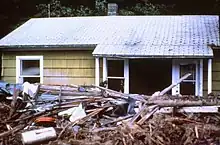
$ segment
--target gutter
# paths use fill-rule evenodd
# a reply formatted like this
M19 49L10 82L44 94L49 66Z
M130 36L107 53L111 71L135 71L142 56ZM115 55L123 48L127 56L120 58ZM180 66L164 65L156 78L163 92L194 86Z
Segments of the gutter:
M3 46L5 45L0 45L0 51L37 51L42 50L40 51L56 50L94 50L97 45L95 44L71 44L69 45L11 45Z
M213 58L213 55L204 55L198 56L200 55L195 56L191 55L190 56L178 55L169 55L165 56L159 55L136 55L138 56L130 55L112 55L100 54L96 55L98 54L93 54L94 57L102 57L111 58L126 59L143 59L147 58L152 59L164 59L162 58L171 59L175 58L186 59L198 59L209 58Z

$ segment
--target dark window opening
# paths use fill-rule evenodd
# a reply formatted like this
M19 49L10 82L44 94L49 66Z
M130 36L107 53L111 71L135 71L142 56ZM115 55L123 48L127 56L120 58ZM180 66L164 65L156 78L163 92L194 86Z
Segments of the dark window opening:
M23 77L23 82L36 83L40 83L40 77Z
M40 75L40 61L38 60L21 60L21 75Z

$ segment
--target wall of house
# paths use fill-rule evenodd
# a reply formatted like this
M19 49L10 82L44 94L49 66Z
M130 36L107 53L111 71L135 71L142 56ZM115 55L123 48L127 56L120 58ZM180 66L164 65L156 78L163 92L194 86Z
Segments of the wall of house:
M87 84L94 84L95 82L95 60L93 56L92 55L92 51L82 51L76 50L78 51L48 51L36 52L32 51L26 52L4 52L2 55L2 80L12 83L16 83L16 56L24 56L39 55L43 55L44 59L44 83L47 84L82 84L80 85Z
M212 87L213 93L220 93L220 50L214 50L214 57L212 61ZM204 95L208 94L207 93L207 69L208 67L207 60L205 60L204 65L204 86L203 84L204 88Z

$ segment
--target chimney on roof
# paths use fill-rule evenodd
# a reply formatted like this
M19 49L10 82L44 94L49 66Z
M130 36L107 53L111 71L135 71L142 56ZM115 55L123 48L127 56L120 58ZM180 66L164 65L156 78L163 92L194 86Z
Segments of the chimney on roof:
M108 3L108 16L116 16L118 12L118 5L115 3Z

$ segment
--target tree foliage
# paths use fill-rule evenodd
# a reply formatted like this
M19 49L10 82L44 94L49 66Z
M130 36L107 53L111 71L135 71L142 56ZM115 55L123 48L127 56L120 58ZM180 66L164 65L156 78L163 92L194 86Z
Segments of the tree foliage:
M86 6L82 5L80 5L75 8L74 7L70 5L71 6L66 6L60 3L62 2L58 0L53 0L48 4L41 4L37 5L37 9L39 13L38 12L38 17L66 17L81 16L85 16L106 15L106 10L107 10L105 6L105 1L100 0L96 0L95 7L96 8L92 9Z
M151 4L152 3L145 3L143 4L139 3L134 6L130 8L121 9L119 12L120 15L157 15L161 14L160 11L159 6Z
M96 0L95 3L95 7L94 9L81 5L75 8L70 6L63 6L59 0L52 0L51 3L47 4L41 4L37 5L37 8L39 12L39 16L42 17L61 17L84 16L99 16L106 15L107 13L107 6L106 4L107 2L103 0ZM161 14L160 12L160 8L158 5L154 5L150 3L146 3L142 4L141 3L137 3L135 6L123 8L119 12L120 15L157 15Z

